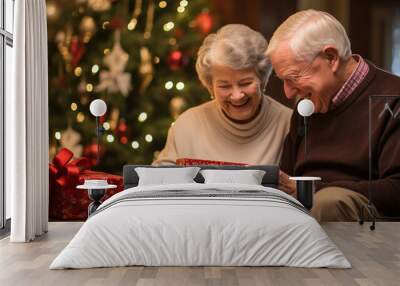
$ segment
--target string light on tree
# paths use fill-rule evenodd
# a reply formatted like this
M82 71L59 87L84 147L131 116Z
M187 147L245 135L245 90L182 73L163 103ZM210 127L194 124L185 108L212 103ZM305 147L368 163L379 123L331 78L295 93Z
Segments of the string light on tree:
M187 0L184 0L180 1L180 6L185 7L189 6L188 5L188 1Z
M153 136L151 134L147 134L145 137L146 142L150 143L151 142L153 141Z
M143 112L139 114L138 119L139 122L144 122L147 118L147 116L148 118L147 113Z
M80 77L82 73L82 68L80 67L76 67L74 71L75 76Z
M185 11L185 7L181 6L180 5L177 9L177 12L182 13Z
M138 149L140 146L138 141L133 141L131 144L132 148L134 149Z
M165 89L169 90L173 88L174 85L172 81L167 81L165 84Z
M93 74L95 74L99 71L99 67L96 63L96 65L93 65L91 70Z
M176 89L179 90L183 90L185 85L184 84L183 82L178 82L176 85Z
M85 119L85 115L81 112L79 112L76 117L76 119L78 123L82 123Z
M56 134L54 135L56 140L60 140L61 138L61 132L58 131L54 133Z
M132 31L133 30L134 30L137 24L137 20L136 19L132 19L128 24L128 30Z
M170 31L174 28L175 24L171 21L166 23L163 25L164 32L165 31L167 32Z
M110 128L110 124L108 122L104 122L103 124L103 128L106 130L109 130Z
M159 3L159 7L162 8L162 9L167 7L167 2L165 1L160 1Z
M70 106L72 111L76 111L78 106L76 106L78 105L74 102L70 104L72 105Z
M93 90L93 85L89 83L89 84L86 85L86 91L88 92L92 92Z
M110 23L109 21L105 21L104 23L103 21L102 28L104 30L106 30L108 27Z
M108 135L107 135L106 139L109 143L113 143L114 141L114 136L110 134Z

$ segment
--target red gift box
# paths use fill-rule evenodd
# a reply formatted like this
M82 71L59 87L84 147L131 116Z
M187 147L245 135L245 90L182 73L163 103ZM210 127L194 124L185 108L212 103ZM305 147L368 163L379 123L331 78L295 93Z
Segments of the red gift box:
M83 158L72 160L73 154L69 149L62 148L54 158L52 163L49 167L50 178L49 207L49 218L55 220L84 220L87 218L88 206L91 202L89 198L86 190L76 189L77 185L83 184L85 179L100 179L107 180L108 183L117 185L116 189L108 189L103 200L108 198L118 192L123 191L123 177L106 173L93 171L89 170L90 164L88 158Z
M176 164L180 166L184 166L203 165L227 165L244 166L249 165L244 163L230 162L221 161L209 160L198 159L190 158L180 158L176 160Z

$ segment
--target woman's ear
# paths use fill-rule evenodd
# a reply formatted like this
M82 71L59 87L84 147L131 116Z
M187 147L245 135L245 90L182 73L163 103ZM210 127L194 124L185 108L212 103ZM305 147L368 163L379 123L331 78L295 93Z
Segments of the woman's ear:
M336 47L332 46L327 46L323 48L322 52L322 56L328 61L329 65L331 68L332 72L336 72L338 69L340 60L339 53Z

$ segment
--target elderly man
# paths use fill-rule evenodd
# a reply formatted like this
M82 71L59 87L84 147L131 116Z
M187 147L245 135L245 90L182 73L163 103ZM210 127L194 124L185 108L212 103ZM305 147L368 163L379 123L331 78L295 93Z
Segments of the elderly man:
M309 99L315 104L315 113L310 117L309 124L307 154L304 153L303 119L295 112L292 117L290 131L285 141L281 166L280 185L282 190L296 196L296 184L287 176L320 176L323 181L316 186L317 192L314 198L314 206L311 212L320 221L352 221L358 218L363 207L368 201L369 156L368 117L370 95L394 95L400 93L400 78L378 68L360 56L352 54L349 39L343 27L334 17L327 13L313 10L305 10L297 13L288 18L275 32L266 53L270 59L277 76L283 80L285 93L288 98ZM400 211L400 120L395 118L391 112L383 112L386 102L394 114L400 109L400 100L386 100L384 96L381 100L372 100L373 133L372 140L373 167L371 187L373 195L373 202L379 213L385 215L398 215Z

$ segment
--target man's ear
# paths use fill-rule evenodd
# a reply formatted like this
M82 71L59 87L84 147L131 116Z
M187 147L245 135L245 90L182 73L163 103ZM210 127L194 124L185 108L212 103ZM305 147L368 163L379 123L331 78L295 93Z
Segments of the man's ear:
M339 53L336 47L332 46L325 46L322 51L322 55L328 62L333 72L336 72L338 69L340 60Z

